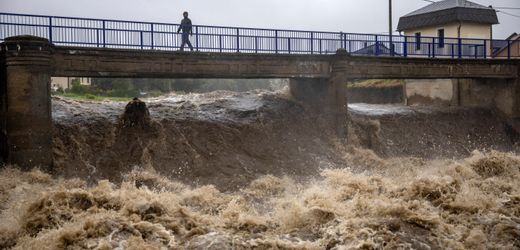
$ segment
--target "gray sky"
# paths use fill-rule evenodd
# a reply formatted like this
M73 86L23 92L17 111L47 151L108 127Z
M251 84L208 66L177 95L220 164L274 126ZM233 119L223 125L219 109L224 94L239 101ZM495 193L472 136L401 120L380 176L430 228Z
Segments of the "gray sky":
M338 31L360 33L383 33L388 31L388 0L315 0L311 1L297 0L0 0L0 12L98 18L173 23L178 23L182 17L182 11L190 11L190 17L195 24L268 28L292 29L326 31ZM494 38L504 38L515 32L520 32L520 18L499 13L499 20L501 24L494 26ZM397 25L399 17L429 4L422 0L394 0L394 30ZM472 0L473 2L500 7L513 7L520 8L520 0ZM520 10L503 10L509 13L520 16Z

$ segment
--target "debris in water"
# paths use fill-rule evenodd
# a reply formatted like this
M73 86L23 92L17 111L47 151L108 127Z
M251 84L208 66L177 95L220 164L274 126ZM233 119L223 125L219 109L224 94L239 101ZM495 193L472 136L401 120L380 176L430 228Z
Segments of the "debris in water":
M144 102L137 98L133 98L133 100L126 105L124 113L120 120L120 126L125 127L140 127L142 128L149 127L150 123L150 114L145 102Z

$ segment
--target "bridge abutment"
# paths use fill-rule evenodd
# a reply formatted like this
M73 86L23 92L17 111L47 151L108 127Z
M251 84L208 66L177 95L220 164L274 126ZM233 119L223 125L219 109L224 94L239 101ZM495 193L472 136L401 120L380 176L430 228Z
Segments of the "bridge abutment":
M325 118L333 127L337 135L341 138L346 139L347 133L347 108L346 85L346 80L341 77L341 76L333 74L330 78L291 78L289 84L291 95L297 100L305 104L306 107L311 109L317 114Z
M29 36L9 37L1 44L2 70L1 85L0 89L2 118L0 122L1 129L0 144L1 156L4 162L26 169L37 166L48 168L52 166L52 128L50 84L52 71L52 59L51 46L47 39Z

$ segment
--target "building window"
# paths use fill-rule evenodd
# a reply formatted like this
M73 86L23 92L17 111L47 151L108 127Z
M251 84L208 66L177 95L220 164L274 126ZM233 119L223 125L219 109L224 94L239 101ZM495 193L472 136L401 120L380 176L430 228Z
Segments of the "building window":
M444 48L445 42L445 30L443 29L438 29L438 47L440 48Z
M415 40L416 46L416 50L421 50L421 32L417 32L416 34L415 32Z

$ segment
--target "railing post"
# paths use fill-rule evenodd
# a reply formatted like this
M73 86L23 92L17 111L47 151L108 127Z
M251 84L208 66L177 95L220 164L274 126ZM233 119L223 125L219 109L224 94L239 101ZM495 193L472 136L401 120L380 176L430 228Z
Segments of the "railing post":
M237 41L237 52L240 52L240 39L239 28L236 29L237 39L236 37Z
M106 21L103 20L102 22L102 26L103 40L103 47L106 47Z
M346 51L347 47L347 34L345 33L343 33L343 47Z
M487 59L487 46L485 38L483 41L484 42L483 45L484 46L483 48L483 52L484 54L483 55L484 59Z
M219 51L222 52L223 51L222 44L222 35L219 35Z
M53 28L52 17L49 17L49 32L48 30L49 36L49 41L52 45L53 41L53 31L52 33Z
M288 52L290 55L291 51L291 39L289 38L287 38L288 44Z
M275 30L275 52L277 55L278 51L278 30Z
M151 48L153 51L154 47L154 31L153 24L150 24L151 38L150 37L151 41Z
M255 36L255 53L258 53L258 38L259 37Z
M407 57L408 55L408 38L406 35L404 38L404 44L403 53L404 57Z
M343 47L344 49L344 42L343 37L344 39L343 34L343 33L341 30L339 36L340 34L340 48L342 48Z
M454 45L452 42L451 47L451 57L454 58L455 56L454 49Z
M140 41L141 49L144 49L144 42L143 39L144 41L143 36L143 31L140 31Z
M435 38L432 38L432 58L435 58L436 56L435 42Z
M198 26L195 26L195 35L196 51L199 51L199 37Z
M475 50L474 52L475 56L475 59L478 59L478 47L480 46L476 45L473 47L475 47L474 51Z
M100 45L100 32L99 28L96 28L96 44L98 48Z
M317 40L319 41L319 53L322 54L322 39Z
M375 35L375 56L378 56L379 54L379 46L378 35Z
M311 54L314 54L314 48L313 44L314 40L314 32L310 32L310 42Z
M458 38L458 57L459 59L462 58L462 39L460 38Z

